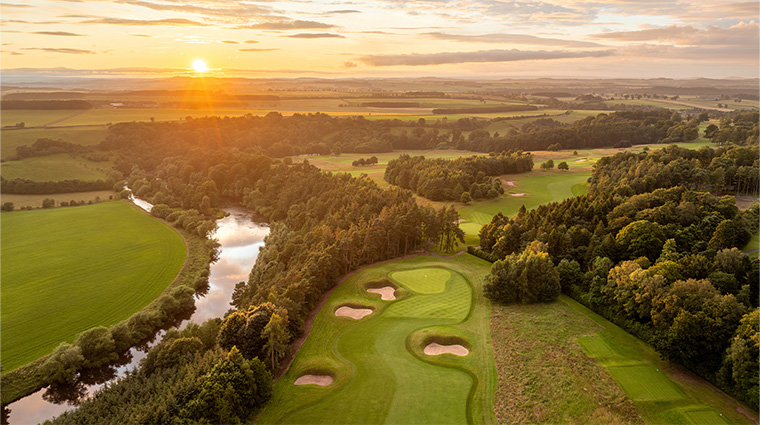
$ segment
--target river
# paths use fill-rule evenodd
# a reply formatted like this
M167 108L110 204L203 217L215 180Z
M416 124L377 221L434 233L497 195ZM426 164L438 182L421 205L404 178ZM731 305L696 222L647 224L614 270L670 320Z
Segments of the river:
M269 230L267 224L255 223L244 210L236 208L225 209L230 215L217 221L217 228L212 236L220 242L219 260L210 265L209 290L203 295L196 295L195 310L189 318L179 319L177 324L180 328L191 322L200 324L210 318L221 317L231 308L230 301L236 283L247 279ZM59 415L65 411L76 406L77 401L87 397L109 382L124 374L127 370L135 368L151 346L161 339L162 330L151 342L134 347L122 358L119 365L110 366L82 378L76 385L53 389L44 388L7 406L3 415L10 425L36 424ZM142 199L133 199L134 203L148 212L152 206Z

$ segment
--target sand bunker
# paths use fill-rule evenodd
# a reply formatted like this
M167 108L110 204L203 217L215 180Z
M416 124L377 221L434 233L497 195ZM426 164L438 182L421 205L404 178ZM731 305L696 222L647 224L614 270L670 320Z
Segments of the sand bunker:
M370 309L366 309L360 308L359 309L346 306L342 306L335 311L335 316L340 316L349 317L357 320L362 318L374 312Z
M333 383L333 379L330 375L312 375L308 374L299 377L294 383L294 385L307 385L311 384L321 386L327 386Z
M510 195L516 197L520 197L525 196L525 193L510 193Z
M588 160L585 158L581 158L574 161L575 162L584 162Z
M395 293L395 288L388 286L387 287L377 288L373 288L367 289L367 292L380 294L382 300L396 300Z
M505 186L512 187L516 186L516 181L508 180L502 180L502 182Z
M465 356L469 354L469 350L461 345L441 345L437 343L430 343L423 350L426 355L438 355L447 353L452 354L459 356Z

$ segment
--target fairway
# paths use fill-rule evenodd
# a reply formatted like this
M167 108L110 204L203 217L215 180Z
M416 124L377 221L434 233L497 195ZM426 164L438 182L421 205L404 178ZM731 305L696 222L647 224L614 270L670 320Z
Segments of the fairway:
M185 260L186 252L182 238L171 228L123 201L118 201L70 208L4 213L0 215L2 230L2 299L2 350L3 372L7 372L49 353L62 341L73 342L76 334L96 326L109 326L127 318L154 300L174 279Z
M387 263L354 273L332 294L317 316L310 334L288 370L275 385L273 398L257 419L257 423L358 423L435 424L494 423L491 406L495 376L487 328L488 308L480 294L481 276L487 272L489 264L469 255L443 260L430 256L421 256ZM398 286L396 301L384 301L366 292L366 284L386 278ZM424 354L422 349L431 342L465 345L470 352L465 356L446 354L433 356ZM372 308L374 312L359 321L335 316L334 309L347 304ZM305 374L328 375L334 379L330 386L294 385L295 380Z

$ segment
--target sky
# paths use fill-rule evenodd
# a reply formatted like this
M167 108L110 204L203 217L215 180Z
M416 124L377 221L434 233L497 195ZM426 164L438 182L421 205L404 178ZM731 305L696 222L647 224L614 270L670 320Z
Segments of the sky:
M269 78L296 77L433 77L518 78L533 77L630 78L758 78L760 2L756 0L681 0L533 1L477 0L457 1L415 0L340 1L117 0L0 0L0 71L33 73L57 72L99 76L165 76L198 74L191 66L195 60L205 61L210 76Z

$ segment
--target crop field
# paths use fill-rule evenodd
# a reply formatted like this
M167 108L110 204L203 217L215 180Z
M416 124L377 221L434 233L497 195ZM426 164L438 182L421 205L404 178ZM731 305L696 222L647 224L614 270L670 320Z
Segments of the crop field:
M389 262L356 272L338 287L318 313L312 329L287 372L276 382L272 399L257 419L257 423L436 423L494 423L491 402L494 392L495 374L487 324L490 309L481 294L482 276L488 272L490 264L468 254L448 259L423 256ZM423 352L433 342L446 346L460 345L468 350L466 355L445 354L429 355ZM395 290L395 300L381 300L379 295L366 292L367 287L385 279ZM298 378L309 375L330 375L332 382L328 385L293 385ZM371 314L360 319L336 316L336 311L343 306L372 310Z
M83 201L86 203L90 202L94 203L108 200L112 198L118 198L118 193L110 190L102 191L78 192L47 194L0 194L0 203L11 202L16 210L26 207L37 208L41 208L42 202L46 199L53 199L55 202L55 206L59 206L63 202L68 202L75 201L78 203Z
M107 136L107 128L104 126L94 126L92 127L50 128L41 128L18 130L4 130L0 131L0 135L2 158L6 160L16 155L16 147L24 145L31 146L38 138L47 138L55 140L61 139L66 142L87 146L97 145Z
M492 305L491 332L499 380L495 401L495 412L498 423L528 423L543 424L566 423L612 424L633 423L678 424L699 424L754 423L738 411L733 403L712 389L705 381L661 359L651 347L562 294L559 301L548 304L518 305Z
M19 178L35 181L54 181L74 179L89 181L107 178L107 173L110 168L111 162L94 162L67 154L56 154L47 156L26 158L22 160L3 162L0 166L0 174L6 179L11 180Z
M62 341L73 342L77 334L93 327L112 325L128 317L154 300L174 279L185 260L186 252L183 240L174 230L125 202L117 201L79 207L5 213L0 215L3 242L0 251L3 261L0 277L2 281L2 350L3 372L7 372L49 353Z

